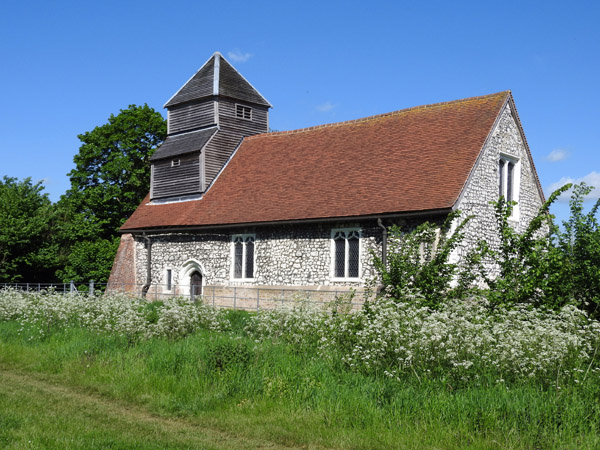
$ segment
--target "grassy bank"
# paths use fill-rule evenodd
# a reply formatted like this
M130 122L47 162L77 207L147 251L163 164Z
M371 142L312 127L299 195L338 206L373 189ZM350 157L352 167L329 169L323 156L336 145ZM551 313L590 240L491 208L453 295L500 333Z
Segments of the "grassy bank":
M0 445L12 448L98 448L98 443L107 448L255 448L259 447L358 448L596 448L600 447L600 384L592 373L582 382L561 383L560 389L523 380L506 385L485 379L458 386L450 379L422 376L392 378L381 373L352 371L339 358L323 359L292 344L263 338L259 343L244 332L247 318L243 312L228 316L230 327L227 332L200 330L182 338L151 337L143 340L71 326L49 326L40 333L15 320L0 322ZM87 401L95 405L91 413ZM76 430L87 429L83 436Z

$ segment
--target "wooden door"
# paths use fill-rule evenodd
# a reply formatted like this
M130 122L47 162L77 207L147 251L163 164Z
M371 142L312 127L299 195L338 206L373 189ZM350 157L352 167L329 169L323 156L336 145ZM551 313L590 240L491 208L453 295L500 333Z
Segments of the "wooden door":
M193 299L198 295L202 295L202 275L197 271L196 271L191 274L190 279L190 294L192 299Z

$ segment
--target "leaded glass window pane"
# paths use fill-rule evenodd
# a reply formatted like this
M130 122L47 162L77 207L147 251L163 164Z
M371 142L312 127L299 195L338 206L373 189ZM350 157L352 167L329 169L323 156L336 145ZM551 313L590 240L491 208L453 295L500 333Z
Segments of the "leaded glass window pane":
M504 195L504 171L505 161L500 159L499 164L499 197L500 197Z
M342 278L345 277L345 248L346 240L342 235L338 234L335 238L335 255L334 276Z
M254 241L251 237L245 242L246 248L246 253L245 278L254 278Z
M354 232L348 239L348 277L353 278L357 278L359 275L359 240L358 233Z
M513 199L513 181L514 163L508 161L507 166L507 197L506 201L512 201Z
M241 239L237 239L234 245L234 278L242 278L242 270L243 248L243 244Z

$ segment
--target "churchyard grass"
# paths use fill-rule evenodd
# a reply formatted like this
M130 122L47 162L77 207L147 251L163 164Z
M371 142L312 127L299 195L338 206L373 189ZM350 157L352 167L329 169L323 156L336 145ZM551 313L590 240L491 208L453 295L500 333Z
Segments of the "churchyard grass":
M557 312L535 310L525 307L503 311L490 309L483 300L456 301L436 311L386 299L357 312L334 312L345 305L322 311L301 302L291 309L251 313L217 310L180 299L151 304L119 296L94 298L81 296L43 295L5 291L0 293L0 447L15 448L442 448L599 448L600 440L599 324L571 307Z

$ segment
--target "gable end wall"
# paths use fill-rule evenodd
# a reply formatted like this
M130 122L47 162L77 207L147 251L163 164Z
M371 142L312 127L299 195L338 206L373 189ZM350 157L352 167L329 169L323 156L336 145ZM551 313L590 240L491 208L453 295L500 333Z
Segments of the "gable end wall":
M495 128L483 149L474 171L456 207L463 213L461 217L474 216L465 229L465 238L453 256L454 260L463 257L475 246L479 240L484 239L493 247L497 247L499 242L494 214L494 207L490 202L498 200L499 179L498 166L500 155L505 154L519 159L521 166L519 198L519 222L512 222L518 232L522 232L537 213L543 202L539 194L535 174L517 123L514 118L509 103L502 112Z

